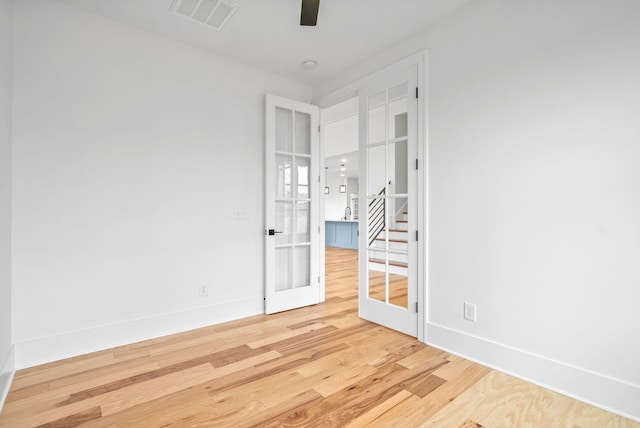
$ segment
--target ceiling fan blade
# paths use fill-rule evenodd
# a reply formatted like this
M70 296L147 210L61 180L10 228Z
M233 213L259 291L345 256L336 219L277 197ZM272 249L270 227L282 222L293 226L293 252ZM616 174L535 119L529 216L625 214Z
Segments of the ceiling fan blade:
M300 26L316 26L320 0L302 0Z

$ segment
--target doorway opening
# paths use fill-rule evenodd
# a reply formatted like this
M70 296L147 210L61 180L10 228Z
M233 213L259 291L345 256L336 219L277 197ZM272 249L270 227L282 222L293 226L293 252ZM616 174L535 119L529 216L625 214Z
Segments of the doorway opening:
M420 88L425 80L419 71L424 68L425 54L417 54L333 93L315 100L316 104L308 104L273 96L267 96L266 133L266 252L265 313L281 311L325 301L327 272L326 247L353 250L358 262L357 290L359 314L362 318L424 340L425 298L425 238L418 244L419 237L425 237L425 210L424 173L425 129L424 103ZM282 304L275 306L276 297L281 297Z
M366 290L363 300L373 300L374 318L407 318L412 327L400 330L412 335L416 335L415 306L416 295L410 296L409 260L411 245L409 220L414 213L409 213L409 169L408 120L408 79L380 93L375 93L366 110L367 144L361 145L360 95L355 96L321 111L321 133L324 146L324 165L325 277L327 281L333 278L336 254L353 260L356 264L363 259L366 273L355 280L353 287L358 288L363 280L367 284L359 290ZM361 194L359 186L367 182L367 190ZM360 176L366 166L366 177ZM355 254L352 258L348 256L350 250ZM360 232L365 235L366 240L361 239ZM367 217L361 222L360 215Z
M341 102L321 110L321 140L324 165L324 177L325 181L323 193L325 234L324 253L325 280L327 285L325 297L356 298L358 294L358 246L359 242L358 223L360 214L359 193L359 114L358 96L354 96ZM344 295L334 296L336 291ZM334 283L342 285L335 288Z
M422 211L423 202L421 180L424 175L419 167L422 152L419 114L420 58L414 63L399 64L377 75L351 86L351 98L340 100L338 94L321 101L327 108L321 110L321 140L324 151L325 190L323 194L325 222L325 252L330 248L348 248L358 251L359 276L357 280L360 317L422 339L423 331L421 324L424 295L422 287L424 270L419 261L422 253L418 241L423 226ZM353 175L351 189L357 183L358 193L349 195L344 184L347 174L347 158L352 155L351 171L355 171L357 158L358 182ZM327 280L332 266L323 260ZM346 96L347 89L340 92Z

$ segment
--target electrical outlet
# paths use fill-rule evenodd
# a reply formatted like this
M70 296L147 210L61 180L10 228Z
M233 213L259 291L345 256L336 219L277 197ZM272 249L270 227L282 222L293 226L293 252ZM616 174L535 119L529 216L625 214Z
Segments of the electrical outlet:
M476 305L472 303L467 303L466 301L464 304L464 319L474 322L476 322Z
M200 284L198 290L200 298L201 297L209 296L208 295L208 286L205 284Z
M243 220L247 218L247 214L245 209L241 208L236 208L234 211L234 218L237 220Z

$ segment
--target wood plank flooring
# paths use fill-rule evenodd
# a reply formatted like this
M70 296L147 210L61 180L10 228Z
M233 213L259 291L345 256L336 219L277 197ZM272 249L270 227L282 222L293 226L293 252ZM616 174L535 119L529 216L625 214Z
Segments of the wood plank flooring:
M357 255L356 251L327 248L327 303L269 316L262 315L116 348L18 371L0 419L0 427L365 427L567 427L640 427L636 423L527 383L425 345L412 338L357 318Z

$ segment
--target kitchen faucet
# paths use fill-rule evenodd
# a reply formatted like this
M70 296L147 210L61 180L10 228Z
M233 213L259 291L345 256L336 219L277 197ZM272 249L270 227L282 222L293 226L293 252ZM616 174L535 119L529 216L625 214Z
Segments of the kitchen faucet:
M348 218L351 214L351 210L349 206L348 205L345 209L344 221L349 220L349 218Z

